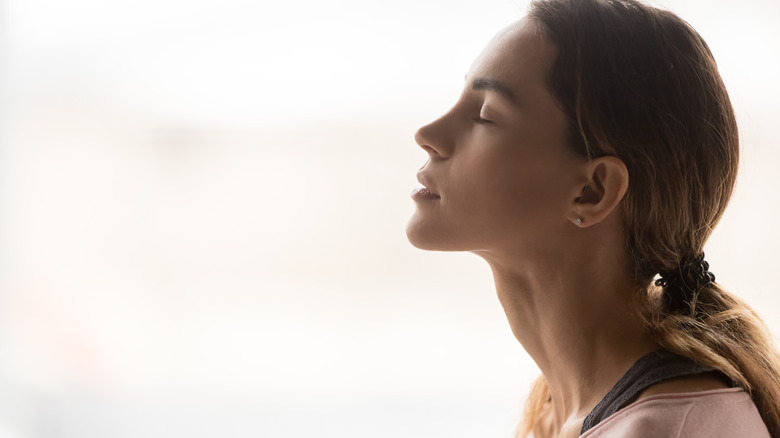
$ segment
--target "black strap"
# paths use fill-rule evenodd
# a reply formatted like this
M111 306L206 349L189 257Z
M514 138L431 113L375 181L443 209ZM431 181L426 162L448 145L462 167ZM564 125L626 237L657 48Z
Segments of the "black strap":
M657 350L639 359L596 406L585 419L580 434L584 434L588 430L619 410L632 401L644 390L650 386L660 382L678 377L687 376L716 371L712 368L697 364L690 359L664 350Z

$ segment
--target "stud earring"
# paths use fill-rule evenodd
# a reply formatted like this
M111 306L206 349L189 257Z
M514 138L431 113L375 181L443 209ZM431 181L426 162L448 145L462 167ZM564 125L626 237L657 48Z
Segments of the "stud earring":
M576 226L577 225L581 225L583 221L582 218L578 217L575 221Z

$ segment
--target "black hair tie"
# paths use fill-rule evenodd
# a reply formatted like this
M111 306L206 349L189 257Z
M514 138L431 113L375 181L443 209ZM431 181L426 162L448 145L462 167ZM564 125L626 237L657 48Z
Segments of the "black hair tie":
M709 271L709 264L704 259L704 254L703 252L697 256L683 259L676 269L671 271L659 273L660 278L655 281L655 285L662 287L666 298L669 310L682 313L686 313L690 311L690 304L693 300L695 294L703 287L715 281L715 275Z

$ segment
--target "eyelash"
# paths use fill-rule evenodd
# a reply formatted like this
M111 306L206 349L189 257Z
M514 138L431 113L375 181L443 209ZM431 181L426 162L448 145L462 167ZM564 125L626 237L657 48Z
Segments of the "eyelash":
M485 119L479 116L477 116L473 118L473 121L478 124L487 124L492 123L492 121Z

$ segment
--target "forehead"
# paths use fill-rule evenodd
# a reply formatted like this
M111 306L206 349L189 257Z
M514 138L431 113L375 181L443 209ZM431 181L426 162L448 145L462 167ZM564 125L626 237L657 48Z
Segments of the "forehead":
M534 85L544 85L546 81L546 76L551 69L556 57L557 51L554 45L546 39L536 23L527 18L508 26L498 33L488 44L473 64L467 76L468 83L478 78L487 78L502 81L516 91Z

